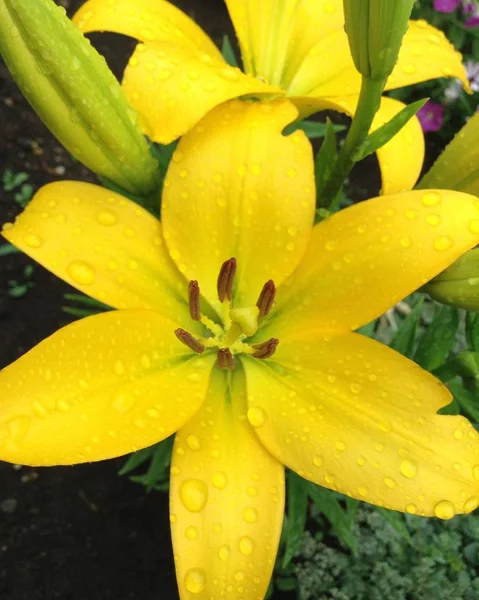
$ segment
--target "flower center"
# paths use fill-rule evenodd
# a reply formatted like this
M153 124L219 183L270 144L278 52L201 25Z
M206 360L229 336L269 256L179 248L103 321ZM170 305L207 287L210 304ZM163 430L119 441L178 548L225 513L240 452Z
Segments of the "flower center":
M209 348L217 348L217 367L224 369L233 369L235 364L235 355L242 353L248 354L255 358L264 359L271 357L275 352L280 341L275 338L271 338L261 343L255 344L248 343L248 339L257 332L260 321L269 314L274 304L276 289L274 282L270 280L265 283L255 305L244 307L232 307L233 285L236 273L236 261L234 257L223 263L217 281L217 289L218 297L222 304L223 313L221 325L202 314L200 302L200 288L197 281L190 281L188 288L188 296L190 316L195 321L201 322L210 332L209 336L197 338L184 329L175 329L175 334L180 341L196 353L200 354Z

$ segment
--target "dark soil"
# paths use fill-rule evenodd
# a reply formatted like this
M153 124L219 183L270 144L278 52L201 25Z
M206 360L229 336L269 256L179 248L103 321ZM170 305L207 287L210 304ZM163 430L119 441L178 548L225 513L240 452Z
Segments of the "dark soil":
M146 494L141 486L116 475L124 459L79 466L42 469L20 468L0 463L0 600L151 600L155 598L174 600L178 599L169 531L167 496L159 493ZM91 173L68 155L38 119L15 86L4 66L0 61L0 177L7 168L15 173L26 172L29 176L28 182L37 190L42 184L61 179L96 181ZM25 281L24 268L33 262L19 253L0 258L0 368L4 367L47 336L73 319L61 311L62 297L70 288L41 267L35 264L30 280L33 285L23 297L9 296L9 281ZM179 0L176 4L193 16L220 42L223 32L231 30L222 0ZM120 35L91 35L95 44L107 58L116 75L120 75L133 45L133 41ZM21 208L14 200L14 192L6 193L0 185L0 223L12 221ZM59 0L71 14L83 3L78 0Z

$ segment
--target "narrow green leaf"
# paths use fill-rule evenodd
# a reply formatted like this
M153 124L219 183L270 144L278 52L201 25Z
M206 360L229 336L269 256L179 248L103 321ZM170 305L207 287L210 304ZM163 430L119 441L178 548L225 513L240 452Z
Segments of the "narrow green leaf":
M62 311L67 314L71 315L78 318L82 318L94 315L99 313L101 311L90 309L83 309L66 306L62 306Z
M5 256L12 254L18 253L21 251L20 250L11 244L7 243L5 244L0 245L0 257Z
M433 319L423 335L414 354L414 361L427 370L431 371L437 368L445 362L454 345L459 324L459 312L457 308L443 305L445 306L436 306L436 311Z
M469 349L473 351L479 351L479 314L474 312L466 312L466 338Z
M124 475L129 473L145 462L151 457L155 450L155 446L151 446L149 447L130 454L123 466L118 473L120 475Z
M354 161L358 162L376 151L383 146L403 128L407 123L426 103L429 99L423 99L407 106L390 120L390 121L379 128L369 135L363 144L354 155Z
M358 555L358 541L353 531L348 515L339 502L333 495L333 493L310 482L308 491L309 495L313 501L321 511L329 522L341 541L350 548L354 555Z
M288 510L285 534L286 544L282 567L284 568L289 564L295 553L299 548L306 524L308 501L308 482L291 471L288 473L287 486Z
M405 318L392 340L390 346L391 347L405 356L410 357L412 352L415 340L417 328L422 314L423 304L424 301L422 297L420 300L412 310L410 314Z
M456 401L459 405L464 413L476 423L479 423L479 395L471 391L465 389L461 383L457 382L451 382L448 386Z
M408 544L413 545L413 541L402 514L396 511L390 510L384 508L376 507L376 511L382 516L382 518L390 524L396 532L400 534L401 536Z
M228 35L223 35L221 52L226 62L230 65L234 67L238 67L238 62L231 42Z
M454 357L449 360L435 369L431 371L433 375L439 379L442 383L447 383L457 377L459 373L456 358Z
M315 158L315 178L317 190L317 196L318 198L331 172L337 156L337 142L334 127L330 119L327 119L326 124L326 129L323 142Z
M297 125L296 129L299 129L303 131L309 139L319 139L325 137L327 133L328 123L319 122L310 120L301 120ZM331 124L333 132L336 133L343 131L347 128L341 125L335 125Z
M363 326L356 330L356 333L358 333L364 336L371 338L375 337L374 336L375 329L377 324L377 320L375 320Z
M163 480L168 477L168 468L171 458L171 453L173 445L174 436L173 435L153 447L153 451L149 468L143 476L139 476L135 478L135 481L142 483L147 488L147 492L153 489Z
M64 300L75 302L96 308L99 310L111 310L111 307L97 300L82 294L70 293L65 293L63 296Z

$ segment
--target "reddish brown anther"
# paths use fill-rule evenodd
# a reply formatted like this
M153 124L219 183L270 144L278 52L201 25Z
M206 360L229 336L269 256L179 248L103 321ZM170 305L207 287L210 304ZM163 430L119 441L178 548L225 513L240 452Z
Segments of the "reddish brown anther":
M233 284L236 272L237 264L235 258L231 258L223 263L222 267L221 267L217 282L217 287L218 297L222 303L225 299L232 300L232 296Z
M201 317L200 302L200 289L197 280L193 280L189 282L188 290L189 306L190 315L192 319L196 321L200 321Z
M265 283L259 296L258 300L256 304L259 310L259 318L265 317L271 310L273 306L276 294L276 287L273 281L271 279Z
M279 340L275 338L272 338L267 341L253 346L256 350L252 355L254 357L260 359L265 359L270 357L274 354L279 343Z
M195 353L200 354L205 350L205 346L200 342L194 338L191 334L183 329L179 328L175 330L175 334L180 341L185 345L195 352Z
M233 370L235 362L233 356L228 348L218 349L217 360L217 366L221 369L228 369Z

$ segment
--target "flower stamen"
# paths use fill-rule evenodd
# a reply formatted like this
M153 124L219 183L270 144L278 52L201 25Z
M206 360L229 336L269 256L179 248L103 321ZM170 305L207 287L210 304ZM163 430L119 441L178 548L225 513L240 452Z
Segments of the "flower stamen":
M189 282L188 290L189 308L191 318L195 321L201 321L200 296L200 290L198 282L199 281L193 280Z
M237 264L235 258L231 258L224 262L220 270L217 282L217 291L220 302L224 302L226 299L230 301L232 300L232 296L233 284L236 272Z
M223 348L218 350L217 359L217 364L218 368L222 369L226 369L233 370L235 363L234 358L229 348Z
M276 287L273 280L268 280L264 285L258 299L256 305L259 309L259 313L258 318L262 318L266 316L271 310L273 306L275 298L276 292Z
M179 328L174 331L177 338L185 345L195 352L195 353L200 354L205 350L205 346L199 341L193 337L190 333L183 329Z
M270 357L274 354L279 343L279 340L275 338L271 338L265 342L258 344L252 346L257 350L251 355L254 357L260 359L265 359Z

